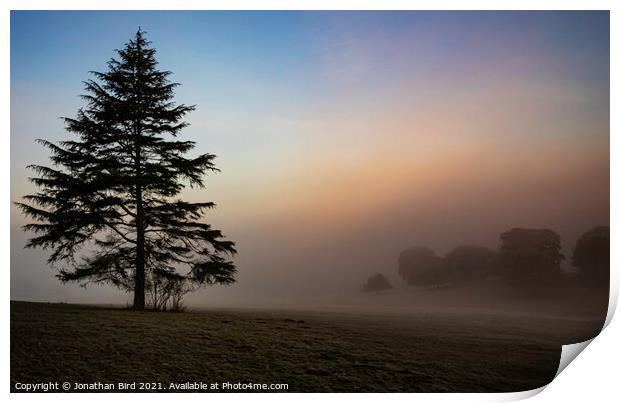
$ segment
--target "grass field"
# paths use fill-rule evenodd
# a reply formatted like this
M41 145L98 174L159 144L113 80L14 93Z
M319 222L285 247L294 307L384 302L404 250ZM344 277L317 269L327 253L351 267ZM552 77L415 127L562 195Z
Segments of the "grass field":
M601 320L593 320L443 311L397 314L243 311L214 311L179 313L134 312L129 310L62 304L11 302L11 390L15 391L15 382L161 382L165 389L172 382L286 383L290 392L485 392L518 391L536 388L550 382L556 373L562 345L585 340L597 334L602 324Z

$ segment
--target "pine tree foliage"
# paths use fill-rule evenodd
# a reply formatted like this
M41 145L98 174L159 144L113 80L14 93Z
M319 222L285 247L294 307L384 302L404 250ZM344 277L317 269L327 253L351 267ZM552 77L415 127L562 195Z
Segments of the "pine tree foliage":
M23 227L35 234L25 246L51 249L49 263L59 267L58 277L63 281L109 283L134 293L134 308L144 308L144 294L152 284L158 284L165 280L190 283L195 286L233 283L236 269L230 257L236 253L233 243L203 220L204 214L215 206L213 202L191 203L179 199L179 195L186 186L204 188L204 174L217 171L212 153L188 157L196 142L178 139L180 133L188 124L182 120L194 107L173 102L175 87L180 84L169 81L170 72L157 70L156 51L145 38L144 31L138 30L134 38L108 62L106 72L92 72L95 78L85 82L84 108L79 109L75 118L64 118L66 130L76 135L74 139L55 143L44 140L37 141L51 151L52 167L37 165L29 166L37 175L29 179L39 188L37 193L24 196L24 202L17 204L34 222Z

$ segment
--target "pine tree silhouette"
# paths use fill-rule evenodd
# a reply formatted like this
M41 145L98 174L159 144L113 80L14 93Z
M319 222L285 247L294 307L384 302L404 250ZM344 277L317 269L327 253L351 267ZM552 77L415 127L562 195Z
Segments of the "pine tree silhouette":
M236 253L233 242L226 240L220 231L201 221L207 210L215 206L213 202L191 203L178 199L179 193L187 186L204 188L203 176L208 172L217 172L212 154L203 154L193 158L184 156L195 147L194 141L183 141L176 138L187 125L182 119L195 106L177 105L173 100L175 87L180 84L168 81L171 72L157 70L156 51L145 38L145 32L139 29L133 38L107 64L107 72L91 72L95 78L85 82L85 107L78 110L76 118L64 118L66 130L77 135L77 139L54 143L44 140L36 140L51 150L53 167L30 165L38 176L29 179L40 188L37 193L23 197L24 203L16 203L34 222L22 227L35 233L25 247L40 247L53 250L47 262L58 267L58 276L62 281L108 283L134 293L133 309L145 309L145 289L151 283L164 279L196 285L233 284L236 267L228 258Z

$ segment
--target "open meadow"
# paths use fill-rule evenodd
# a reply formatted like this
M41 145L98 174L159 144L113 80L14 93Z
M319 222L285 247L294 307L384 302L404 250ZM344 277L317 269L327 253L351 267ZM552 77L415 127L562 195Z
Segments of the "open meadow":
M16 382L78 382L83 383L154 382L165 391L174 383L198 382L287 384L289 392L496 392L529 390L549 383L557 371L562 345L585 340L596 335L602 324L602 319L502 314L471 310L427 309L402 313L364 313L250 310L227 310L175 313L138 312L125 309L62 304L33 303L13 301L11 305L11 387L14 392Z

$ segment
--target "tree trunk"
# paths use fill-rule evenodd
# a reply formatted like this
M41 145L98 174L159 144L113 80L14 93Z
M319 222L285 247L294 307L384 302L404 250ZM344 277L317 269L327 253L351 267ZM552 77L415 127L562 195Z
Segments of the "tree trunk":
M134 299L133 310L144 310L145 306L145 240L144 215L142 195L141 170L141 147L140 140L141 132L139 122L135 122L135 161L136 177L137 181L135 190L136 194L136 265L134 291Z
M136 227L137 234L136 243L136 266L134 292L134 298L133 309L138 310L143 310L145 307L145 260L144 256L145 242L144 235L143 214L142 201L141 186L137 185L136 222Z

